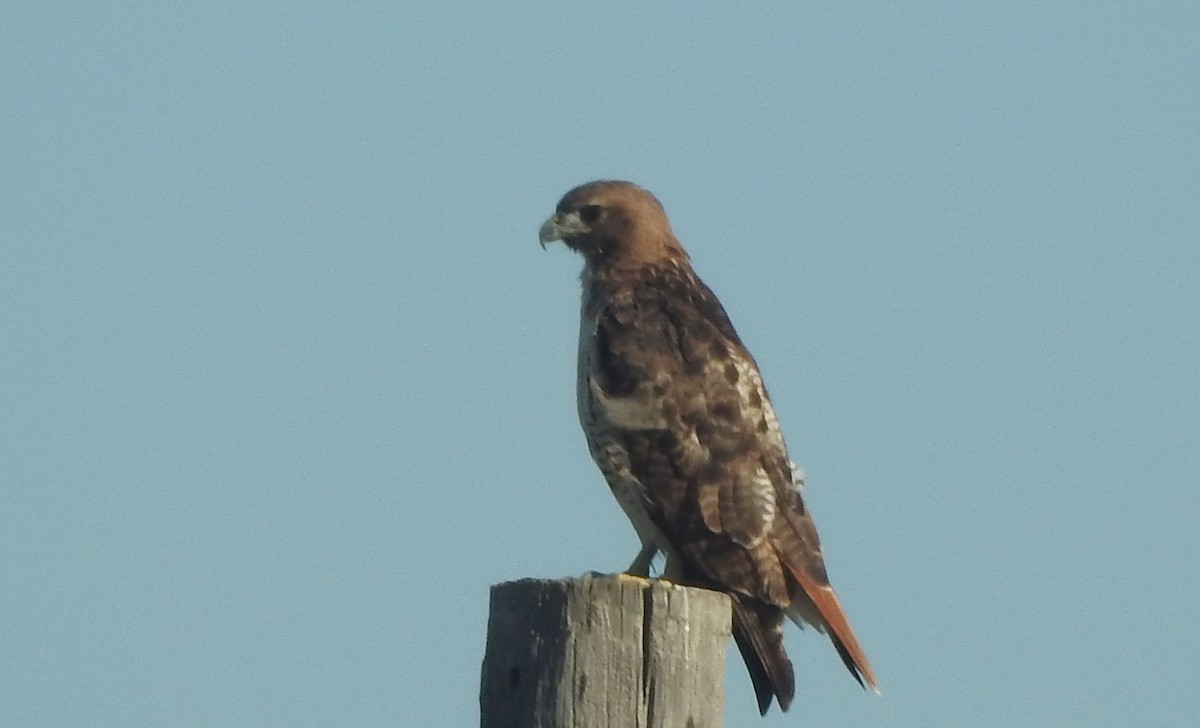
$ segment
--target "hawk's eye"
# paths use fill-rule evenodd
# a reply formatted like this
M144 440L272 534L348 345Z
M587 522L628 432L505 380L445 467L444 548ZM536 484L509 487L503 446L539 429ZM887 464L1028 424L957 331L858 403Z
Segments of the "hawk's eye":
M588 205L580 209L579 216L582 221L588 224L592 224L598 221L602 216L603 211L601 207L597 205Z

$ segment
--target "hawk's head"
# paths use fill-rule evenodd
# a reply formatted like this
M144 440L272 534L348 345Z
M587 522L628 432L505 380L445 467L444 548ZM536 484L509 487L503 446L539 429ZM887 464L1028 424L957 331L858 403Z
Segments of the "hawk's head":
M558 204L555 213L539 229L539 239L543 247L548 242L560 240L572 249L583 254L590 264L617 266L652 263L669 258L686 258L686 254L673 233L663 207L650 192L630 182L618 181L595 181L577 187L567 193Z

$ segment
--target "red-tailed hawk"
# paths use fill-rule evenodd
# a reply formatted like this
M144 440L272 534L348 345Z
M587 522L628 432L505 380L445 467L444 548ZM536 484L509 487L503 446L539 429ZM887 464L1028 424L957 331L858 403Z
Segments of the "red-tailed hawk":
M827 633L853 677L875 689L876 679L829 582L813 520L801 497L802 476L790 461L781 430L754 360L741 342L719 301L695 273L657 198L629 182L596 181L568 191L538 233L542 244L558 239L584 256L582 314L578 354L578 410L590 451L644 546L628 571L645 576L656 550L666 554L665 579L725 591L733 602L733 631L764 715L775 697L786 711L794 696L794 671L781 643L784 617Z

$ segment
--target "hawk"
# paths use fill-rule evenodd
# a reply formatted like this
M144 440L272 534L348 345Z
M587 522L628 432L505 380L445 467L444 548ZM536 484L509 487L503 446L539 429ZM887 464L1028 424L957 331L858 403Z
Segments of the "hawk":
M740 340L718 299L693 271L688 254L676 238L661 203L645 189L624 181L595 181L570 190L538 232L541 245L558 240L583 256L581 325L578 348L577 407L590 452L643 544L628 573L646 576L655 553L665 553L664 579L723 591L731 597L733 634L748 670L763 715L775 698L785 712L794 698L794 673L781 641L784 617L826 633L857 682L876 688L876 677L829 582L815 525L801 495L802 475L789 458L781 430L755 361Z

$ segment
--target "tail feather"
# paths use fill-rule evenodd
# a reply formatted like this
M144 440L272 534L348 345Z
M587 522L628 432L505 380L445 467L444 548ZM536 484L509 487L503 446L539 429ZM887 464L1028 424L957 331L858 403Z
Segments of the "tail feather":
M836 634L831 634L830 639L844 664L861 687L865 688L868 686L864 682L863 675L853 657L841 639L836 636ZM872 674L871 679L871 687L878 692Z
M877 679L864 651L858 642L832 588L825 584L818 584L801 569L797 569L788 563L788 568L828 629L831 640L847 668L861 685L878 692Z
M778 700L781 711L787 711L793 701L795 688L793 667L783 648L782 633L783 611L776 607L761 603L754 603L738 594L731 594L733 605L733 636L747 667L756 695L760 714L765 715L774 699Z

